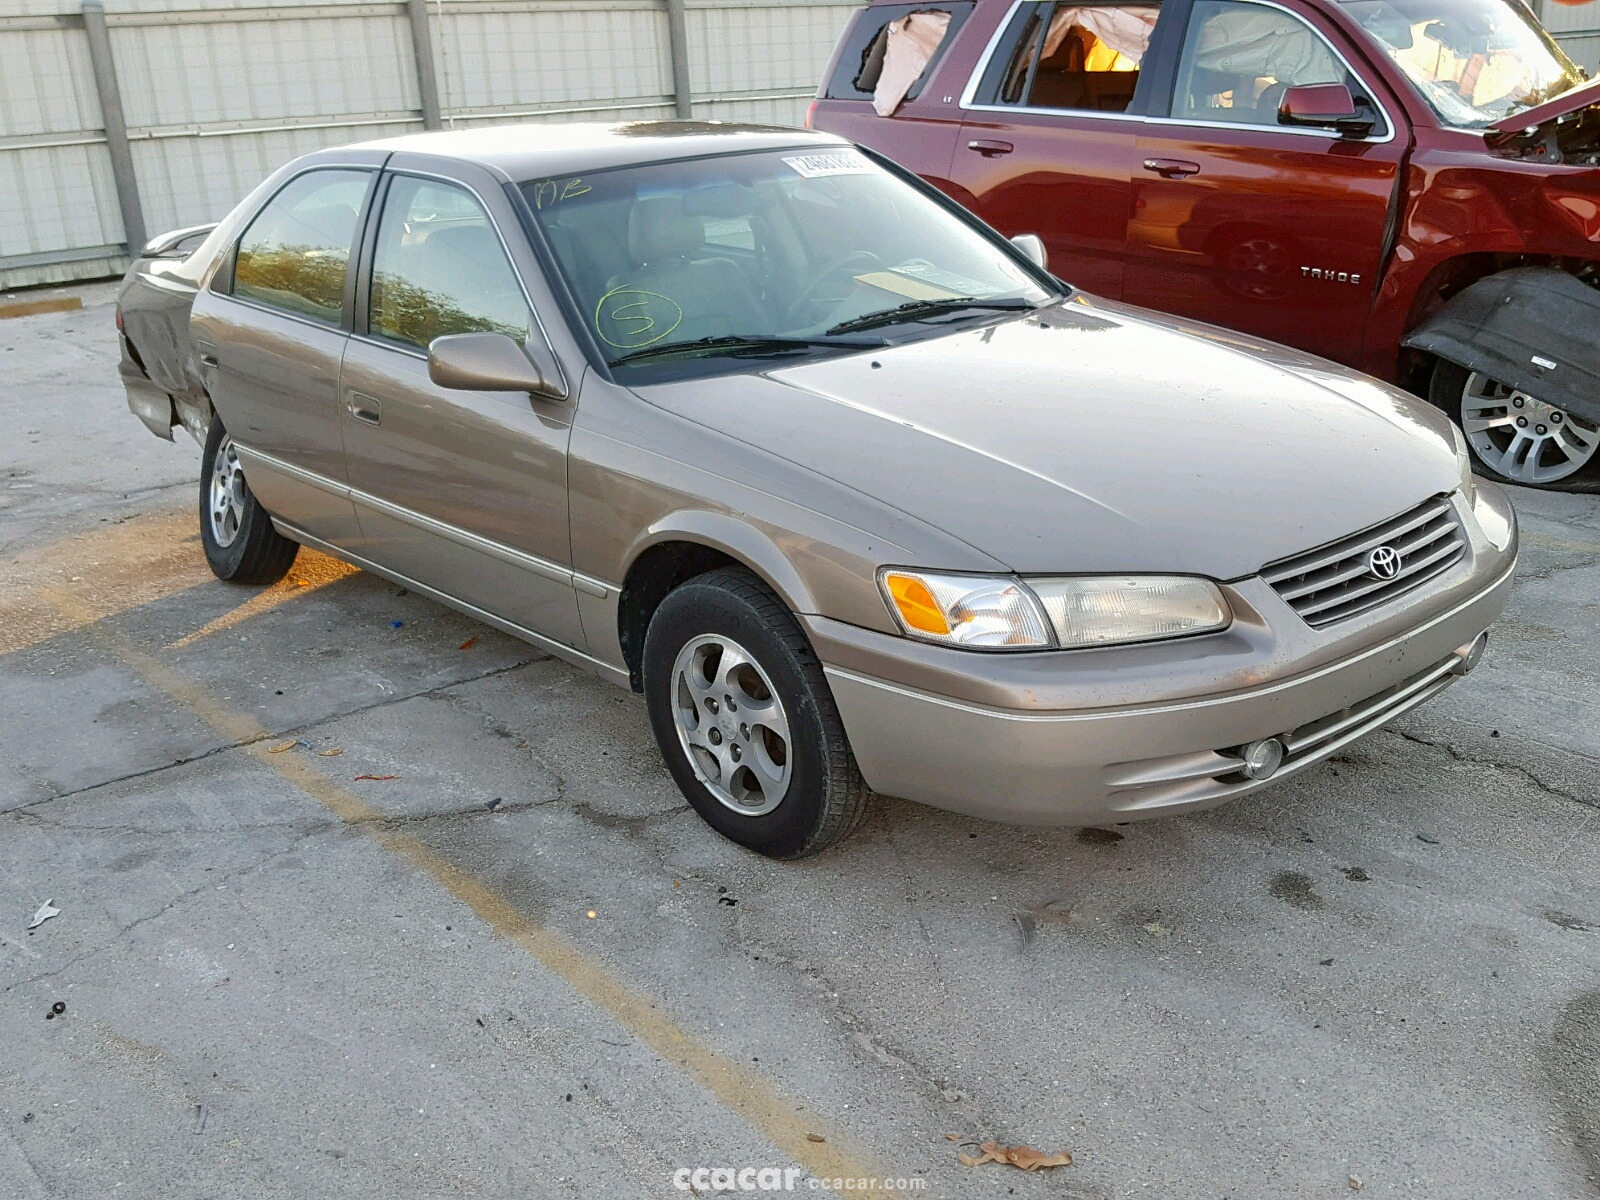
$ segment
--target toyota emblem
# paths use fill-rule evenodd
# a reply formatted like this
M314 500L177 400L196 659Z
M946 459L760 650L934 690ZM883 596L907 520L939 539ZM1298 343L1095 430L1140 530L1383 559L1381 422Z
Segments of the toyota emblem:
M1402 556L1393 546L1383 545L1372 550L1367 557L1367 568L1371 576L1380 580L1392 580L1399 574L1402 563Z

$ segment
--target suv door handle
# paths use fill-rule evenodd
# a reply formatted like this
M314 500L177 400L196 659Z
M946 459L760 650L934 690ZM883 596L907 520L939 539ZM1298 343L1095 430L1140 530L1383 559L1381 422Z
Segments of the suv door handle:
M1143 166L1144 170L1157 174L1165 178L1183 178L1200 173L1200 165L1191 161L1162 158L1144 159Z
M347 402L347 410L352 418L373 425L379 425L381 421L381 401L356 392L350 392Z
M968 148L986 157L993 157L1010 153L1014 150L1013 144L1002 140L976 139L968 142Z

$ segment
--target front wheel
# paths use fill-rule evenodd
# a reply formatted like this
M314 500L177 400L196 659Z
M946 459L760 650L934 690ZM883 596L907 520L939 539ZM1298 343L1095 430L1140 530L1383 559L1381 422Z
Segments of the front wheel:
M277 532L270 517L250 491L242 471L234 441L214 413L203 452L199 497L201 540L208 563L218 579L245 584L272 584L285 577L300 547Z
M1566 491L1600 491L1600 426L1571 414L1527 392L1494 380L1491 376L1441 360L1434 367L1429 397L1461 426L1478 472L1496 480L1519 485Z
M746 570L727 568L696 577L671 592L652 616L644 645L644 690L654 734L670 771L686 798L707 823L729 839L767 856L788 860L816 853L849 835L864 819L870 794L861 778L819 661L785 605Z

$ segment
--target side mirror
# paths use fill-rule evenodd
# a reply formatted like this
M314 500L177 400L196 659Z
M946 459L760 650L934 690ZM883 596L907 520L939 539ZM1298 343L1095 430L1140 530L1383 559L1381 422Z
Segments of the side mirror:
M1042 270L1048 270L1047 251L1042 240L1037 234L1022 234L1010 238L1011 242L1021 253Z
M1364 137L1371 133L1376 122L1370 114L1358 111L1352 93L1344 82L1290 86L1283 92L1278 111L1278 122L1283 125L1331 129L1348 138Z
M536 364L522 346L506 335L495 333L468 333L439 336L430 343L428 354L428 376L439 387L455 390L517 391L552 399L565 399L566 392Z

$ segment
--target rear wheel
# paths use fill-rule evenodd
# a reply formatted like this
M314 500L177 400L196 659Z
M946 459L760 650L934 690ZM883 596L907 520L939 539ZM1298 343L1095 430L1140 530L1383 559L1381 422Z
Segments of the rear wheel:
M1600 425L1573 415L1528 392L1500 382L1488 375L1440 360L1434 368L1430 397L1462 426L1478 473L1504 482L1553 490L1600 491Z
M249 489L240 464L235 443L214 413L203 452L199 500L201 538L208 564L219 579L246 584L272 584L284 577L294 560L300 546L277 532L270 518Z
M692 806L717 832L755 851L776 858L798 858L823 850L855 830L865 817L870 794L860 775L818 659L788 610L760 581L744 570L728 568L696 577L670 593L651 618L644 647L644 691L656 739L673 777Z

